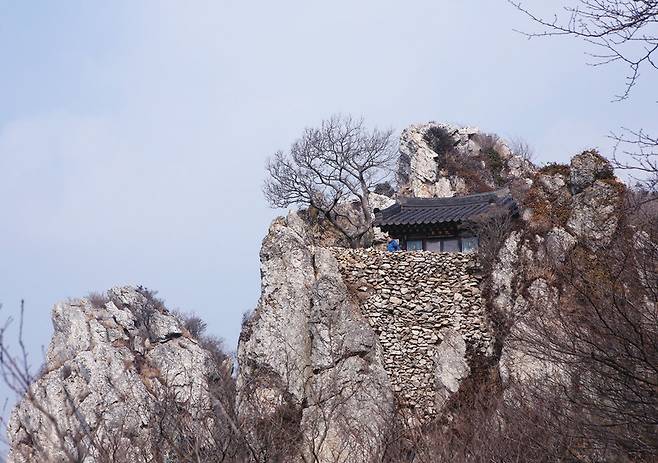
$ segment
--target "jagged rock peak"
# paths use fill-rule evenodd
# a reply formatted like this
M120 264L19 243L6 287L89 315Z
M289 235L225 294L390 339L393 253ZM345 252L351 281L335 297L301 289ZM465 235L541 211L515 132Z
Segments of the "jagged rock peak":
M518 153L513 153L507 143L496 135L483 133L476 127L461 127L444 123L430 122L423 124L411 125L402 132L400 139L400 155L397 172L397 179L400 189L399 194L404 196L425 197L446 197L494 190L518 180L527 181L534 171L534 166Z
M614 178L614 171L610 162L604 158L595 150L589 150L573 157L570 164L570 181L573 194L579 193L588 187L592 186L597 179L610 179Z
M18 463L40 461L106 461L104 452L112 448L117 461L140 462L169 457L167 440L185 438L186 424L203 423L194 437L201 446L213 446L212 439L209 433L215 423L211 409L210 378L218 378L217 364L211 353L202 347L177 317L167 311L162 302L146 289L126 286L110 289L106 295L65 301L55 305L52 312L54 333L48 349L44 368L25 396L12 412L8 428L10 448L9 461ZM185 412L175 411L177 404L186 404ZM167 422L172 421L165 430L155 424ZM171 435L159 435L158 429Z

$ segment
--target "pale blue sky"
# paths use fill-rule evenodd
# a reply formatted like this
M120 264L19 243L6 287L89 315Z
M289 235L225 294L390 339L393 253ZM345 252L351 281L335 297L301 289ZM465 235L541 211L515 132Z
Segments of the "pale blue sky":
M211 332L225 338L229 349L235 349L242 313L254 307L259 294L259 245L275 212L267 207L261 193L264 159L277 149L286 148L302 128L339 111L363 116L371 123L400 130L411 123L436 120L474 125L505 136L525 138L535 149L539 161L564 161L583 148L596 146L609 155L608 131L623 125L657 130L655 76L645 75L629 102L609 103L623 87L623 67L592 68L585 65L587 46L567 39L527 41L512 29L532 26L503 0L311 1L32 1L0 1L0 298L5 316L15 312L24 297L29 320L26 338L38 364L39 347L48 343L51 331L50 310L54 302L129 282L159 290L170 306L196 312L208 322Z

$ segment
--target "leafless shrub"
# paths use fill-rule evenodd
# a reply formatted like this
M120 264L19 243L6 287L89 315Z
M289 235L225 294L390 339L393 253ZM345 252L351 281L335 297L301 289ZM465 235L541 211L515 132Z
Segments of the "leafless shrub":
M253 428L258 443L256 463L284 463L289 461L290 457L299 453L302 437L300 428L302 413L301 408L294 405L291 400L287 400L277 406L272 413L265 414L257 420Z
M654 137L641 130L622 129L621 133L611 135L611 138L616 142L613 160L613 164L616 169L629 172L638 185L643 189L649 192L654 192L658 191L658 137Z
M490 191L505 184L505 175L504 170L506 166L505 162L496 149L499 138L494 134L479 133L474 136L474 140L480 145L480 151L478 155L465 155L457 150L452 134L442 127L433 126L425 133L424 138L430 147L436 154L437 169L441 175L456 176L463 178L473 194Z
M498 136L494 134L484 133L476 133L473 137L476 142L480 145L480 149L485 152L495 151L496 146L499 140Z
M481 157L473 157L460 155L455 152L450 152L445 155L439 166L444 169L449 176L454 175L462 178L469 187L472 193L478 193L489 192L493 190L491 185L495 182L493 178L494 171L486 168L486 161L483 159L488 159L488 155ZM501 173L498 169L495 173Z
M514 227L514 210L493 203L487 212L472 218L469 222L465 224L465 227L473 232L479 238L478 251L478 259L481 265L482 273L486 276L491 275L494 268L497 262L499 253L507 238Z
M109 301L109 298L105 292L101 293L97 292L90 292L87 298L95 308L99 309L104 308L105 304Z
M179 317L183 319L183 325L189 332L194 338L199 338L204 335L207 329L207 323L198 316L193 314L187 315L188 316L183 315Z
M530 146L528 142L521 138L516 138L510 141L510 149L513 155L515 155L532 164L535 156L534 149Z
M431 126L424 135L424 139L435 153L440 156L453 151L456 147L456 143L453 138L452 134L442 127L436 126Z
M241 394L238 398L237 408L241 409L240 418L240 425L244 431L245 440L250 451L250 459L255 463L284 462L292 456L299 454L302 436L300 427L302 415L302 409L293 396L286 391L286 378L282 378L278 373L268 368L249 362L240 366L250 370L249 378L243 385ZM264 388L269 393L264 396L259 392ZM294 368L291 363L286 365L289 371Z
M634 461L654 461L658 454L658 397L655 392L658 385L658 265L658 216L646 214L646 210L628 211L613 242L595 254L579 245L569 255L567 261L556 275L563 289L557 307L548 308L543 305L532 308L524 329L514 334L513 340L526 355L560 373L549 374L532 384L527 393L537 397L560 393L560 415L569 426L564 425L564 431L578 440L583 454L590 455L594 461L607 461L624 458Z
M157 297L158 291L149 289L139 284L136 289L141 294L145 297L148 302L148 305L154 309L160 312L168 312L166 307L163 299Z
M525 463L567 461L579 461L570 455L571 439L557 428L554 413L556 405L549 396L538 402L526 395L522 387L510 386L504 399L498 385L489 383L471 384L468 392L462 391L461 396L454 404L450 414L427 424L418 429L399 427L380 461L384 463L402 463L505 462L510 461Z

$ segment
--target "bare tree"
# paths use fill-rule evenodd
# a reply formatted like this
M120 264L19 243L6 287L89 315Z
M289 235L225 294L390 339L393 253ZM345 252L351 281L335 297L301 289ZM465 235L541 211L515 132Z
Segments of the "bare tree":
M316 209L347 238L353 247L363 244L369 245L373 219L370 203L370 191L387 177L396 155L392 138L392 130L366 129L363 120L345 116L334 116L322 122L319 128L306 128L299 139L293 143L288 153L279 151L268 160L266 168L268 176L264 184L264 192L267 200L274 207L287 207L291 205L309 206Z

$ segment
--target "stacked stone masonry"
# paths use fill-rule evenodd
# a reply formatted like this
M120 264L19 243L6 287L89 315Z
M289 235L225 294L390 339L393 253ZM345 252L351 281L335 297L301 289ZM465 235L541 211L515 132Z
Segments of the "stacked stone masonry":
M401 405L409 409L418 417L424 420L432 417L439 411L443 403L437 370L441 361L437 351L447 330L459 333L466 344L465 361L472 364L475 358L492 354L494 337L487 320L479 287L480 282L475 255L425 252L389 252L373 249L354 249L334 248L333 252L339 263L344 280L359 298L361 310L378 336L383 350L385 366L394 390Z

